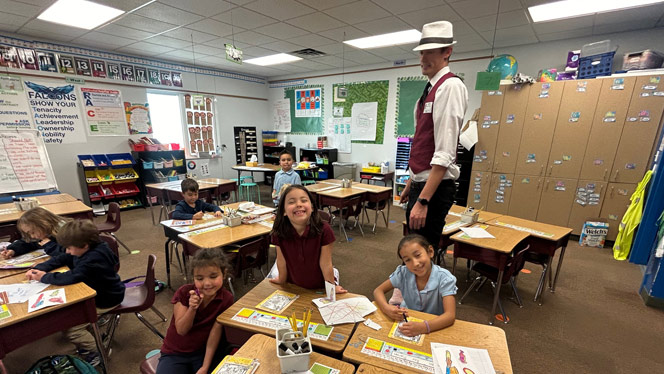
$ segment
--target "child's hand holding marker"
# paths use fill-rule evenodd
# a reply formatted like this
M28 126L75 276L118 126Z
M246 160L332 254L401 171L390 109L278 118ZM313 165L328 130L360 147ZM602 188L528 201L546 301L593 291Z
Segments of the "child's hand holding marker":
M408 316L408 310L397 305L389 305L388 309L386 314L392 319L396 321L402 320Z
M194 290L190 290L189 292L190 296L189 303L189 307L194 309L198 309L202 300L199 290L196 287Z

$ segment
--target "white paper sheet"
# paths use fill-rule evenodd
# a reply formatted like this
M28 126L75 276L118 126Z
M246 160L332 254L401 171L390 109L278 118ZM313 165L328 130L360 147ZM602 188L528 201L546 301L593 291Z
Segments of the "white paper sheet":
M460 230L461 230L467 235L471 238L496 238L491 234L489 233L484 229L480 227L461 227Z
M488 352L486 349L478 349L431 342L431 349L434 362L434 369L435 373L444 373L447 368L456 368L458 373L471 372L475 374L496 374L495 370ZM436 367L440 370L439 372Z
M30 297L28 301L28 313L36 311L46 307L57 305L66 304L66 294L64 288L59 288L39 293Z
M362 296L352 298L342 299L319 308L319 311L324 320L327 325L333 325L347 323L352 323L364 321L364 316L374 312L377 308L370 302L368 298Z
M273 105L273 119L274 129L279 132L290 132L291 130L290 102L291 100L287 98L280 100L276 100Z
M366 103L357 103L353 104L351 112L353 134L352 135L352 140L359 140L374 141L376 137L377 107L378 102L370 102Z
M351 117L344 117L342 118L329 118L326 126L325 133L328 137L328 143L330 147L337 148L340 153L351 153Z
M42 291L50 285L35 281L29 281L31 282L12 284L0 285L0 292L7 292L8 298L10 304L26 302L32 296L37 294Z

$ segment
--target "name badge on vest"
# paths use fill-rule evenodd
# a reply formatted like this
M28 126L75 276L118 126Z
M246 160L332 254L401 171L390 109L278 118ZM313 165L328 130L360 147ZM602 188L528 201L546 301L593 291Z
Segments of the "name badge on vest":
M432 113L432 110L433 102L426 102L424 106L423 113Z

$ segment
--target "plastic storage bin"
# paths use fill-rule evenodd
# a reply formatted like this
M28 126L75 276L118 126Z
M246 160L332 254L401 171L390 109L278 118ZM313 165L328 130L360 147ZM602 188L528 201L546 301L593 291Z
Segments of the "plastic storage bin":
M154 165L153 163L154 169L160 169L164 168L164 162L160 161L154 161Z
M310 360L311 348L310 336L304 337L301 331L294 332L288 328L283 329L278 329L276 332L276 353L280 363L281 373L303 372L307 372L310 366L309 364ZM306 342L309 350L305 353L286 354L282 352L279 347L282 343L287 346L287 348L292 349L293 343L297 343L297 347L301 347Z
M94 154L96 155L92 155L93 160L94 160L97 167L105 167L110 166L109 160L108 159L106 155L102 154Z
M148 161L143 161L143 168L147 170L155 168L154 167L154 162Z
M145 144L141 143L137 143L132 145L132 150L137 152L141 152L146 150Z
M178 178L178 176L168 176L167 179L169 182L172 181L176 181L180 180Z
M112 169L112 173L115 180L133 180L138 178L138 173L137 175L136 171L131 168L121 168L117 169Z
M116 167L120 167L124 166L133 165L135 161L130 153L116 153L114 154L107 154L106 156L108 159L110 166Z
M91 155L77 155L78 159L80 160L81 164L84 168L92 168L96 167L96 165Z
M582 46L580 56L585 57L593 56L610 52L611 50L610 44L610 40L605 40L597 42L589 43Z
M599 76L608 76L612 74L612 67L615 51L614 51L586 57L581 57L579 60L578 79L593 78Z
M356 179L355 178L357 166L357 163L340 162L333 162L334 171L334 175L336 179L341 179L346 178L352 180Z
M629 70L652 69L661 67L664 60L664 55L658 52L654 51L648 49L648 50L630 53L626 53L623 58L623 70Z

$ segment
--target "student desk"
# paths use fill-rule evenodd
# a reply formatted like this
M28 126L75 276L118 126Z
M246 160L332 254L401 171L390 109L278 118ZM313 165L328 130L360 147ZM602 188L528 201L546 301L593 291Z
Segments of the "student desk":
M376 331L359 322L343 354L344 360L362 364L367 364L400 373L407 372L427 373L427 372L382 358L362 353L362 349L368 338L371 338L421 352L431 354L430 342L436 342L473 348L480 348L488 350L492 362L496 371L506 374L512 374L512 367L505 332L499 328L465 321L457 319L452 326L425 335L422 345L418 345L389 337L389 333L394 322L379 309L366 317L381 325L381 329ZM425 320L430 320L436 316L426 313L409 310L409 316Z
M153 224L155 224L154 215L152 208L152 204L151 197L157 197L157 199L161 199L160 218L161 218L162 211L168 219L168 213L171 206L171 199L176 200L182 200L181 191L181 186L182 180L168 182L154 183L145 185L147 198L148 203L150 207L150 211ZM208 191L213 193L217 190L218 184L210 183L199 183L199 191ZM234 183L234 181L230 181L229 182Z
M221 198L222 194L229 192L234 192L236 201L238 200L238 196L237 183L232 180L216 178L204 178L202 179L198 179L199 186L205 184L209 184L216 185L217 187L214 194L216 197L218 202L221 202Z
M281 166L277 165L267 164L259 164L255 167L251 167L244 165L240 164L232 167L233 170L237 170L238 174L238 184L240 183L240 179L242 171L246 171L251 173L252 180L255 181L254 176L254 172L277 172L281 170Z
M106 373L106 365L108 361L97 323L97 315L94 298L97 293L82 282L71 285L63 286L51 285L47 289L65 288L67 302L62 305L47 307L31 313L27 314L28 302L7 305L12 316L6 319L0 320L0 360L9 353L18 348L59 331L63 331L67 329L82 324L91 323L98 350L102 353L102 364L103 372ZM10 284L19 283L26 279L22 273L10 277L0 278L0 284Z
M363 363L361 364L360 364L356 372L356 373L361 374L397 374L399 373L393 371L377 367L369 364Z
M290 293L298 294L299 298L292 303L284 312L283 316L290 315L293 310L297 311L298 318L300 319L304 307L313 308L311 321L325 324L318 310L312 302L313 299L324 297L325 293L319 293L314 290L305 289L292 284L286 284L282 286L271 283L268 279L264 279L229 308L216 318L224 326L228 337L235 343L245 341L250 335L260 333L275 336L275 329L240 322L232 319L242 308L247 308L261 311L255 307L276 290L283 290ZM340 354L346 345L356 324L348 323L334 326L331 335L327 341L316 339L310 339L315 351L322 349L328 352ZM361 296L360 295L349 293L337 294L337 299Z
M360 183L367 181L367 185L371 181L378 181L383 182L386 187L389 180L391 187L392 185L395 172L394 171L386 173L376 173L370 172L360 171Z
M549 288L551 292L555 292L555 287L561 268L567 244L570 236L572 232L571 228L552 225L509 216L503 216L486 222L491 225L504 227L529 233L530 235L528 239L530 247L529 251L542 254L548 256L548 263L544 268L535 296L535 300L539 300L539 304L542 305L542 298L544 281L548 272ZM561 248L555 276L552 283L552 273L551 266L557 248Z
M466 258L470 260L478 261L496 268L499 270L497 279L502 279L504 271L508 261L517 245L528 238L529 234L525 232L497 226L483 225L476 224L472 227L484 226L486 230L496 238L469 238L464 232L460 232L450 237L454 242L454 258L452 272L454 275L456 267L457 257ZM489 323L493 324L496 307L499 299L500 287L496 287Z
M246 358L254 358L258 360L260 364L255 374L272 374L281 372L280 363L276 355L276 339L270 336L259 334L255 334L250 337L234 355L234 356ZM316 352L312 351L309 362L309 368L316 362L323 365L339 370L340 374L351 374L355 372L354 366L350 364L324 355Z
M77 219L92 219L92 208L77 200L71 201L57 202L40 205L43 208L57 215L69 217ZM10 223L14 225L25 212L16 209L13 203L8 203L4 204L0 204L0 224Z
M39 201L40 205L45 205L57 203L70 202L77 201L78 199L66 193L62 193L58 194L54 194L35 196L35 198Z

